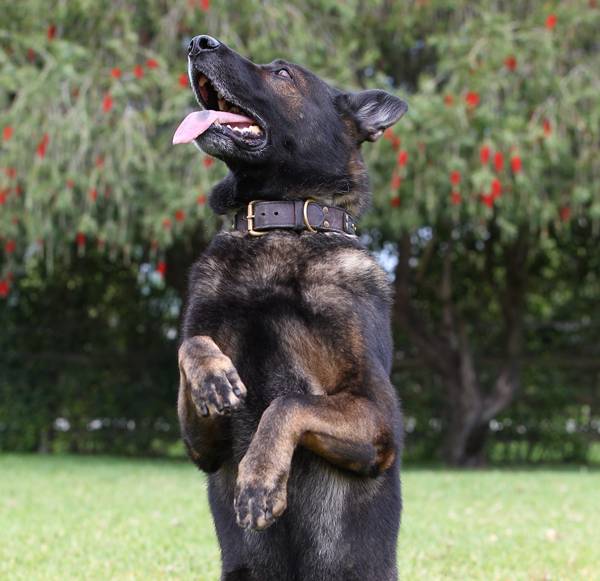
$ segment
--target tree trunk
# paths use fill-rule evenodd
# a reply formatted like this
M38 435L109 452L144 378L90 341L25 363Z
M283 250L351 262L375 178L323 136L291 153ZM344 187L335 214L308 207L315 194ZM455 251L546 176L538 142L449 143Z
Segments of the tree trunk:
M522 318L526 285L527 232L523 230L514 244L510 245L504 254L504 264L506 272L506 283L502 298L503 320L505 331L505 350L504 361L493 385L487 390L482 387L474 359L466 325L458 313L453 294L452 267L452 242L445 243L442 248L443 262L439 293L442 306L442 314L438 329L431 329L432 323L427 324L414 307L411 298L411 276L409 264L412 249L409 234L403 234L398 249L399 260L396 271L394 321L404 329L424 360L441 378L446 391L447 413L443 457L450 466L482 466L485 462L485 446L491 420L511 403L519 386L519 361L521 353ZM417 283L422 278L426 265L420 264L417 270ZM424 254L426 261L430 259L432 252L431 247Z

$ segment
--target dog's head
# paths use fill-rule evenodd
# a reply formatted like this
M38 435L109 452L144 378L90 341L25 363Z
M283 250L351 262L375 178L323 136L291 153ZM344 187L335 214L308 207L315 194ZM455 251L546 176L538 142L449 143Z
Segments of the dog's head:
M240 207L254 199L272 200L313 198L327 204L339 205L358 215L369 204L370 196L367 174L360 152L360 143L377 139L406 112L407 106L401 99L378 89L349 94L332 87L305 68L280 60L264 65L254 64L212 37L203 35L194 38L189 46L188 69L190 82L198 103L206 111L192 114L180 125L178 142L194 141L200 149L224 161L232 172L214 188L210 198L211 205L219 214Z

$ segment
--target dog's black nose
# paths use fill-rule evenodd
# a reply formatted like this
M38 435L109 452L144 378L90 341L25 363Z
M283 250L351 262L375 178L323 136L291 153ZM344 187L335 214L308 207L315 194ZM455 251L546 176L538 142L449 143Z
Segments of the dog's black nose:
M208 35L198 35L192 39L189 46L188 51L189 56L193 56L205 51L211 51L217 49L221 43L216 39Z

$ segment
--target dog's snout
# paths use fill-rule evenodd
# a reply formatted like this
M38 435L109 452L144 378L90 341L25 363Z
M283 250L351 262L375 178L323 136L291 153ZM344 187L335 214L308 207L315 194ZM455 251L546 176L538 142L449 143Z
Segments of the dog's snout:
M189 56L194 56L202 52L215 50L219 47L221 43L216 39L208 35L198 35L192 39L190 43L188 48L188 52Z

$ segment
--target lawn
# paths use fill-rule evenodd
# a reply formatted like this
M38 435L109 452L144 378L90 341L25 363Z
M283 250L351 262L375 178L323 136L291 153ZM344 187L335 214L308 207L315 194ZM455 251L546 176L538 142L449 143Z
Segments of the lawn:
M184 462L82 457L43 457L0 455L0 580L130 579L151 580L171 579L218 580L219 555L209 513L202 475ZM400 542L399 563L402 579L501 580L600 580L600 472L581 470L552 470L456 472L440 470L405 469L404 476L405 510Z

